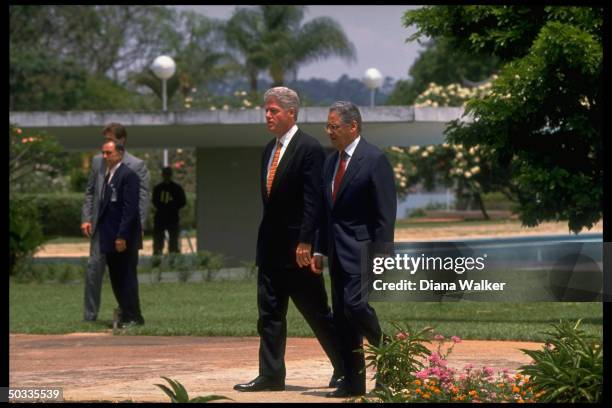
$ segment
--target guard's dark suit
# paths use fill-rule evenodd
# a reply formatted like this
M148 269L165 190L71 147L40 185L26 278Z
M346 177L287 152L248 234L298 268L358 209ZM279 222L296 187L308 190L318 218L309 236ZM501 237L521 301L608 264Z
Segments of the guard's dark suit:
M153 255L161 255L163 251L165 230L168 230L169 240L168 244L169 248L169 253L179 253L180 251L178 242L179 238L179 210L186 205L186 200L185 193L182 187L173 181L163 182L158 184L154 187L152 201L156 209L154 220Z
M138 251L142 246L141 227L139 213L139 187L140 181L138 175L126 165L121 164L116 171L103 193L103 197L99 210L98 221L96 227L99 231L100 237L100 252L106 256L113 291L120 307L123 321L131 321L144 322L140 310L137 275ZM126 240L127 249L120 253L115 250L115 241L118 237Z
M316 139L298 130L289 143L278 165L269 196L266 191L267 167L277 139L273 139L265 148L261 163L261 191L263 203L263 217L259 228L257 245L258 285L258 330L260 337L259 364L260 375L284 383L286 373L284 359L286 340L286 316L289 296L307 321L332 363L336 372L343 373L341 358L338 351L338 338L333 326L331 311L328 305L323 276L312 273L309 267L299 268L296 262L296 249L299 243L312 243L319 221L322 198L321 183L321 171L325 155L323 149Z
M348 391L358 394L365 394L365 364L364 355L353 351L361 348L364 335L370 344L379 345L382 333L375 311L362 296L361 251L364 244L371 242L378 243L393 242L397 203L393 171L388 161L381 150L365 141L362 136L354 151L339 187L335 202L332 199L332 187L334 172L338 162L339 153L335 152L327 157L324 167L324 203L323 220L316 249L329 257L330 273L332 284L332 301L334 322L342 343L342 352L346 373L346 387Z

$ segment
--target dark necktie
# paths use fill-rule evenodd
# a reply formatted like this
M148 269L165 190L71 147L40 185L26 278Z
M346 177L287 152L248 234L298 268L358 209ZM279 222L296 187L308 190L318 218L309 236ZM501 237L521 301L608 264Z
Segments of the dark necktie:
M110 175L110 171L108 171L104 179L102 187L101 197L103 200L105 193L105 191L107 188Z
M333 186L332 201L335 202L336 196L338 192L343 177L346 169L347 158L348 156L344 151L340 151L340 162L334 179Z

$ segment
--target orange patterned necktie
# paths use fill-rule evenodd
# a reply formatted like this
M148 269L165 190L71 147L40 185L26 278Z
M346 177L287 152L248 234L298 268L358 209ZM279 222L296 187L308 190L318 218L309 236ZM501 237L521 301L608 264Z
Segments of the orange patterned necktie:
M268 173L267 184L267 195L269 196L276 171L278 164L282 145L279 140L278 142L277 140L276 150Z

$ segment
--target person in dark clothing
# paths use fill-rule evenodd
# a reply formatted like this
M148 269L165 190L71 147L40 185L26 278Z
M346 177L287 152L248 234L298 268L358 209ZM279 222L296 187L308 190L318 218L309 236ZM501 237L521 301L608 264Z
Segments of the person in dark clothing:
M154 218L153 255L161 255L163 251L165 230L167 230L169 235L169 253L180 253L178 244L179 230L179 210L186 205L185 193L182 187L178 184L172 181L172 170L169 166L162 169L162 175L163 181L154 187L152 201L156 211Z

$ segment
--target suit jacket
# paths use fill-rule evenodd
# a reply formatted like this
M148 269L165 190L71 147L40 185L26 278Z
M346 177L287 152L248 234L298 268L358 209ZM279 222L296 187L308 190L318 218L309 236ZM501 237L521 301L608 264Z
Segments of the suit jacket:
M316 250L330 257L337 256L342 267L348 274L359 274L361 269L361 249L363 244L371 242L379 243L393 242L397 203L394 174L390 164L382 151L361 137L346 170L337 193L335 202L332 201L332 185L335 167L338 160L339 151L332 153L326 159L323 172L324 184L324 199L322 223Z
M140 181L138 175L123 163L115 172L107 187L100 205L97 224L100 235L100 253L115 252L115 240L119 238L125 239L128 252L142 248L141 226L139 214L139 187Z
M82 206L81 223L88 222L92 222L92 235L96 228L100 203L101 191L106 170L106 166L101 154L97 154L92 160L91 168L85 193L84 201ZM139 202L139 209L141 225L145 225L146 217L148 212L149 200L148 196L149 190L150 175L144 161L130 154L126 151L123 156L122 163L136 172L140 179Z
M262 156L260 177L263 206L263 214L258 233L256 262L258 266L285 267L298 267L295 253L298 243L313 243L315 232L318 226L322 202L321 183L321 171L325 156L323 148L316 139L298 129L286 149L277 168L269 198L266 192L266 184L267 166L276 142L276 137L268 143Z

